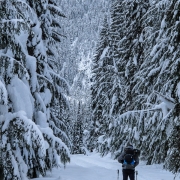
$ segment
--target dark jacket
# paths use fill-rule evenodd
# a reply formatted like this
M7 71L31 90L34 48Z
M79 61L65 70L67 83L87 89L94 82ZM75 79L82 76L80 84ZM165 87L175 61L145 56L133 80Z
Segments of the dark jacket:
M124 162L124 157L126 153L125 150L118 158L118 162L121 163L122 163L122 167L124 169L130 169L134 170L135 168L139 163L139 159L136 155L134 158L134 162L135 161L134 165L128 164L124 165L126 164L123 164Z

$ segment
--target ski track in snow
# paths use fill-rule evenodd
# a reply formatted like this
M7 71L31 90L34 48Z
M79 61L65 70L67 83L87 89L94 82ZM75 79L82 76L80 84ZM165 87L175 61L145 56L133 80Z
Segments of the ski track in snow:
M122 175L121 164L116 161L118 160L115 160L111 159L109 155L103 158L100 157L99 154L90 154L89 156L79 155L72 155L70 164L67 164L65 170L63 167L58 169L53 169L52 173L48 173L46 177L36 178L33 180L118 180L122 180ZM173 174L167 171L162 168L162 165L145 165L145 163L144 162L140 162L136 169L138 172L137 180L173 180L174 176ZM118 178L117 170L119 169L120 174L119 175L119 179ZM178 176L176 179L179 180Z

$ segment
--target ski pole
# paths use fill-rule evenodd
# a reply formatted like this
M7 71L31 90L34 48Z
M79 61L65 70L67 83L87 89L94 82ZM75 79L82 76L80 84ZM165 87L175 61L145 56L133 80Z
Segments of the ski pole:
M136 171L136 180L137 180L138 171Z
M119 168L117 171L117 180L119 180Z

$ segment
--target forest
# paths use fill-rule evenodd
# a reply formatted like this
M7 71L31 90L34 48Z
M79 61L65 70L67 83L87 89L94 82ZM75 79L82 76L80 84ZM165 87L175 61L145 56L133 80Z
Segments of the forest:
M180 63L180 0L97 0L0 0L0 176L5 180L26 180L46 175L48 171L60 166L66 167L71 161L71 154L82 154L86 155L94 150L104 156L110 153L112 159L116 159L128 142L141 151L140 159L148 165L155 164L163 164L164 168L173 173L178 173L180 169Z

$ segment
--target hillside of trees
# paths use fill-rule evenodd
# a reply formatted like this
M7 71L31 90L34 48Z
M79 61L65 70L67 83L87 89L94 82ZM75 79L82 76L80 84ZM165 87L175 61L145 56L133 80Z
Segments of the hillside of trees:
M180 2L176 0L115 0L110 2L106 0L79 0L75 1L69 0L44 0L0 0L0 7L0 131L0 170L6 180L24 180L41 176L46 176L47 171L51 171L53 167L66 166L70 161L71 154L87 154L94 150L103 156L109 153L115 160L122 151L127 142L131 142L133 146L141 150L140 158L148 164L163 163L165 169L175 173L180 172L180 144L179 140L180 120L180 26Z
M124 0L120 1L116 0L111 4L110 25L105 16L103 26L93 60L92 77L92 116L94 124L92 131L92 146L104 155L111 152L114 159L122 151L127 142L131 142L135 147L141 149L141 159L146 161L147 164L160 163L164 163L164 167L174 173L179 172L180 168L179 160L180 156L179 132L180 124L180 67L179 52L180 48L179 44L180 30L179 32L180 23L179 19L180 11L180 2L176 0L162 0L158 1L140 0Z

